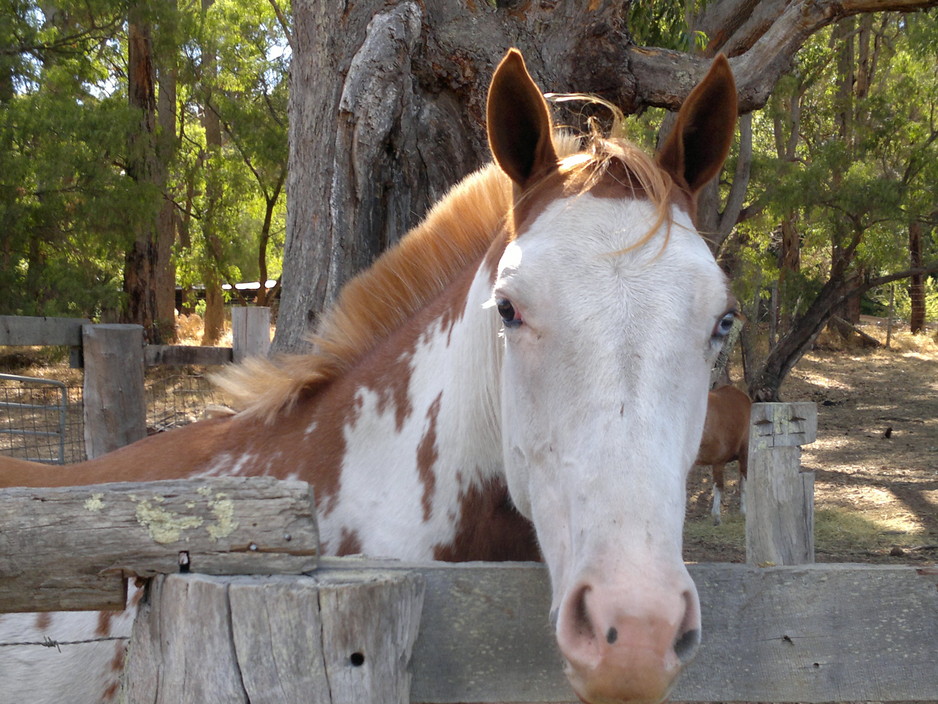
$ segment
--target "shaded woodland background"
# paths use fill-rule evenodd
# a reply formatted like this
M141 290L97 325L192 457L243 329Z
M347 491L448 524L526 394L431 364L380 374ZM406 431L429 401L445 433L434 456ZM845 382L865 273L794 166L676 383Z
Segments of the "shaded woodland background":
M732 159L702 205L701 226L730 276L750 323L742 332L739 374L757 399L775 399L787 374L830 322L848 336L861 313L894 310L918 332L938 314L935 231L938 215L933 184L938 178L938 19L931 0L610 2L606 1L441 0L389 3L367 0L340 8L334 3L248 0L70 1L47 3L8 0L0 39L0 313L79 316L142 323L154 342L174 339L176 308L204 314L207 345L221 333L226 297L239 303L237 289L225 295L221 285L258 280L257 302L280 307L275 350L298 350L342 283L400 237L453 182L488 159L482 121L485 91L492 68L508 46L519 46L544 90L595 92L631 115L632 137L651 148L670 124L666 112L678 105L717 52L727 53L737 76L743 113ZM588 113L558 109L558 122L582 127Z

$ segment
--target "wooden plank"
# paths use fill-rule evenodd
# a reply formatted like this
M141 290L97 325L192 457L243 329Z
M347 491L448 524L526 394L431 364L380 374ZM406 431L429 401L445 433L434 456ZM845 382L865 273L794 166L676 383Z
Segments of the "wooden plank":
M746 485L746 562L755 565L802 565L814 562L814 473L801 470L801 445L812 443L817 436L817 406L813 403L753 403L750 415L748 474Z
M187 580L156 578L150 583L149 598L142 602L134 625L123 678L123 691L119 699L128 704L195 704L199 702L224 702L228 704L249 704L243 687L232 674L237 671L237 659L231 632L230 610L226 598L228 583L205 579L198 575L187 575Z
M760 569L744 565L690 565L689 569L699 588L703 613L703 645L672 694L673 701L882 702L938 700L938 588L938 570L862 565L821 565ZM282 666L300 676L304 666L285 663L296 643L297 661L312 664L311 643L316 644L321 623L310 615L320 600L319 584L331 579L342 581L344 572L374 567L382 574L402 571L420 576L426 590L419 632L411 660L411 701L420 703L489 702L567 702L576 700L565 679L548 621L550 590L544 566L516 564L413 565L347 559L323 559L314 579L305 577L197 578L257 592L253 605L231 616L233 622L246 618L241 634L259 639L238 657L238 670L250 681L271 684L280 675L249 670ZM216 653L196 644L204 625L198 611L177 617L184 638L163 630L162 645ZM323 671L312 666L297 696L283 696L282 702L330 701L313 695ZM165 581L192 582L192 575L173 575ZM212 641L223 655L229 651L223 640ZM343 645L334 656L342 661L349 648ZM216 662L201 661L204 669L211 671ZM262 653L267 648L277 648L277 655ZM277 632L284 641L273 645Z
M816 439L817 421L817 405L812 402L797 402L793 403L753 403L750 420L751 425L750 446L761 447L800 446L813 443Z
M266 357L269 351L271 343L270 334L270 308L256 306L254 307L233 307L231 311L232 325L233 362L238 363L249 357L256 356Z
M670 696L675 701L753 701L796 702L938 700L938 674L934 666L938 652L938 575L920 575L914 569L853 565L831 565L761 569L740 565L693 565L689 567L700 592L703 614L703 643L697 657ZM451 568L432 574L420 570L428 582L422 629L414 654L413 702L505 701L574 701L572 693L560 674L560 661L547 627L549 593L545 576L512 574L512 568L477 567L474 575L461 578Z
M17 488L0 491L0 611L34 611L112 608L124 606L125 577L178 572L181 564L190 571L211 574L303 573L314 568L318 559L318 540L312 491L306 482L276 480L269 478L219 478L200 480L175 480L145 483L120 483L50 489Z
M410 700L408 663L419 625L423 588L419 576L408 572L375 570L366 572L330 571L299 580L273 577L260 579L170 575L156 580L136 622L125 675L124 701L130 704L201 704L208 701L267 703L318 702L325 704L404 704ZM200 623L197 632L190 627L193 622Z
M217 366L228 364L232 362L232 348L224 347L206 347L186 345L147 345L144 349L144 362L147 367L158 366L186 366L190 365Z
M146 411L143 357L143 327L136 325L86 325L82 330L84 373L83 394L85 451L90 460L146 437Z
M409 665L420 623L424 592L423 580L414 573L325 573L316 576L319 586L319 601L321 610L323 655L333 704L407 704L410 700L411 676Z
M77 347L82 344L82 327L91 323L88 319L68 318L59 318L28 316L12 316L2 315L0 319L0 345L7 346L38 346L57 345Z
M673 693L673 700L708 701L716 699L752 702L938 701L938 668L938 573L907 567L831 564L768 569L707 565L690 569L702 595L704 645Z
M809 564L815 561L814 522L814 472L801 470L799 447L775 447L764 451L750 451L746 487L747 509L745 531L747 564L770 566Z
M757 403L752 406L746 489L746 548L747 562L756 565L794 565L814 563L814 472L802 471L799 445L812 442L816 439L817 412L815 403Z

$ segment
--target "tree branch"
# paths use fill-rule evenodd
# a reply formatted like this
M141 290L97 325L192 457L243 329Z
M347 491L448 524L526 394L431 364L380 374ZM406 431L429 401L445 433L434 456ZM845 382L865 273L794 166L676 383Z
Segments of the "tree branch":
M294 48L293 37L289 21L276 0L268 0L275 13L278 21L283 31L288 43L292 51Z
M744 23L736 16L737 31L722 44L715 38L708 49L721 50L730 57L739 95L739 111L744 113L763 107L780 76L790 68L793 57L810 35L829 24L856 14L889 11L912 12L938 6L938 0L797 0L787 3L782 0L769 0L752 5L736 0L730 8L738 13L749 9L751 13ZM628 53L630 67L636 79L636 101L639 106L647 105L676 110L706 71L711 60L674 51L630 46ZM713 16L703 18L701 26L715 26Z

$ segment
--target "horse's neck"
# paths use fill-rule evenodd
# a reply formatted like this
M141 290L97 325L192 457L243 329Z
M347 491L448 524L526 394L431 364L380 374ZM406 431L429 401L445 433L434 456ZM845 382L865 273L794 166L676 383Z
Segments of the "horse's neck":
M344 396L355 411L346 414L340 431L343 448L337 480L320 493L320 525L325 551L332 553L364 552L368 554L414 559L440 557L454 542L468 502L501 468L501 447L497 428L499 355L496 323L482 305L489 295L490 284L484 272L466 276L412 322L329 392ZM317 415L325 417L329 399L324 398Z
M205 421L147 439L90 462L53 470L28 463L7 467L0 461L0 486L40 486L232 475L251 476L266 475L307 480L315 487L324 552L333 554L360 553L406 559L487 559L492 546L528 533L509 505L502 481L498 380L501 353L495 316L482 307L490 295L490 275L483 266L478 272L469 271L430 306L349 372L269 425L247 415ZM532 556L533 543L524 539L519 551L507 556L521 559Z

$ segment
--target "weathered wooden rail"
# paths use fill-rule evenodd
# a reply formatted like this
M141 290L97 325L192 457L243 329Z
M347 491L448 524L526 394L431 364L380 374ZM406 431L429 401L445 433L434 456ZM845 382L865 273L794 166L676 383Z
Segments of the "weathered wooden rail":
M123 608L126 595L126 578L191 571L206 574L301 574L317 567L318 542L311 488L305 482L279 481L267 478L221 478L209 480L174 480L145 483L122 483L53 489L12 488L0 491L0 611L43 611Z
M12 489L0 493L0 611L76 608L117 608L122 604L124 576L155 574L131 636L124 691L125 702L199 703L206 702L475 702L573 701L548 624L549 586L545 568L535 564L407 564L351 558L319 559L311 490L303 482L229 478L56 489ZM938 569L844 564L785 567L703 564L689 566L702 600L704 644L673 693L674 700L807 702L938 701Z

